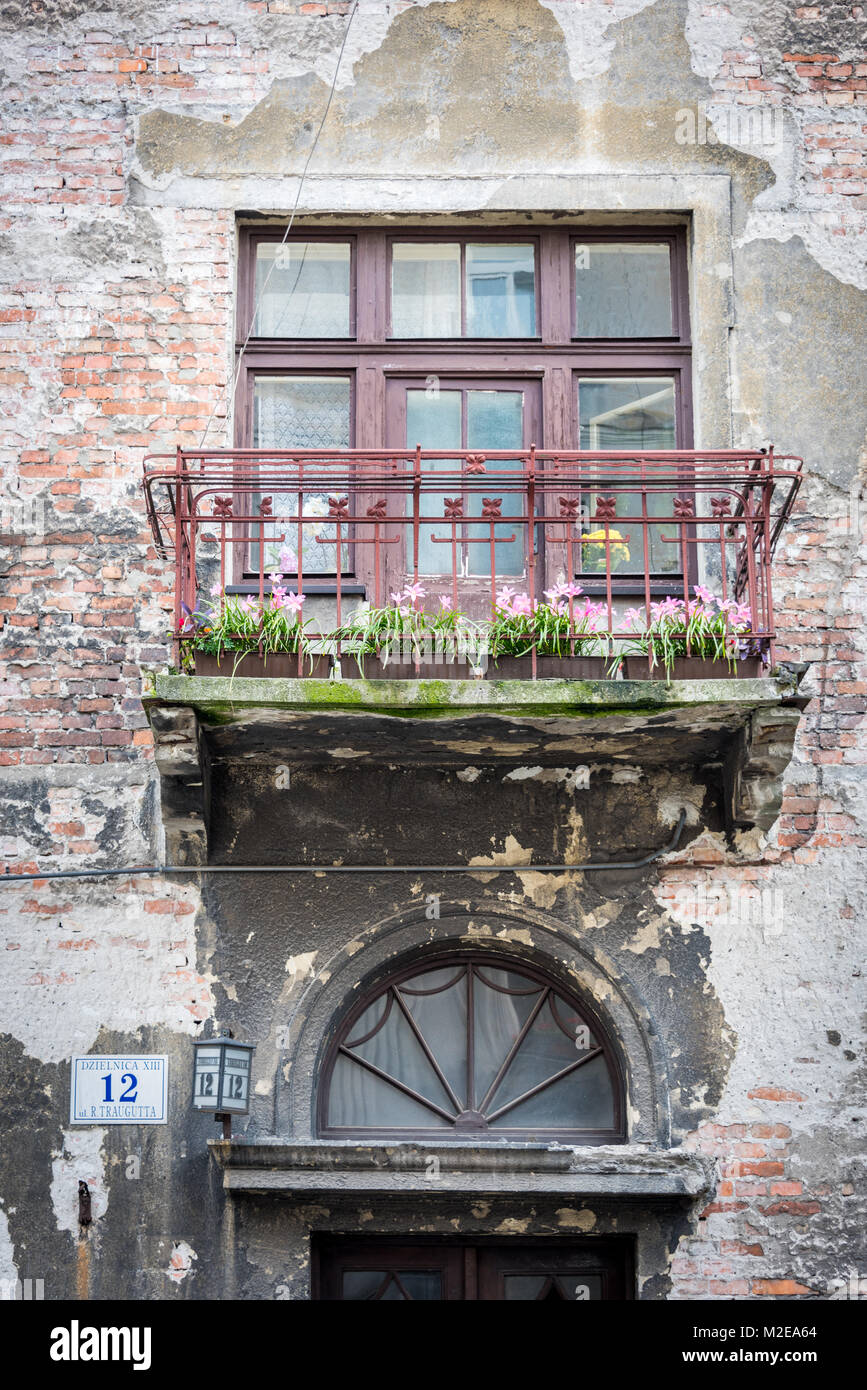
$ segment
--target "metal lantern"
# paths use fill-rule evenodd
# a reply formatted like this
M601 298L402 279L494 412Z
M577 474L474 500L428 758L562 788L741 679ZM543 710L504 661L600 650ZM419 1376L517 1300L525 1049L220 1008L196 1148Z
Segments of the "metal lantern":
M215 1119L223 1121L224 1137L231 1137L231 1116L249 1114L252 1055L255 1050L255 1044L236 1042L229 1030L224 1030L219 1038L194 1041L195 1057L192 1104L194 1109L214 1113Z

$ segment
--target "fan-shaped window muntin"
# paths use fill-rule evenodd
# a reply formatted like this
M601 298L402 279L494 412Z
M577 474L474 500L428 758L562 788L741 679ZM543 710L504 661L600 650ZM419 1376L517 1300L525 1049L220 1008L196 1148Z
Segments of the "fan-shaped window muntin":
M617 1142L624 1138L621 1076L614 1051L598 1016L562 986L524 964L507 957L474 955L435 958L406 970L380 985L353 1009L340 1028L327 1057L320 1103L320 1131L339 1136L461 1138L567 1140L585 1143Z

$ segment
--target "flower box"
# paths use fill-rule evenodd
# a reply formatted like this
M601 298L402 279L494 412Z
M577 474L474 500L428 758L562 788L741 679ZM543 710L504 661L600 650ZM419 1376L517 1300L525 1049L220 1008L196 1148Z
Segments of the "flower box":
M623 658L623 675L626 680L692 680L758 678L765 672L760 656L751 656L738 660L733 671L728 661L721 659L706 659L699 657L676 657L667 676L665 666L659 661L651 672L646 655L631 655Z
M602 680L606 678L607 658L600 656L565 655L561 656L537 656L536 673L538 679L592 680ZM486 674L489 680L532 680L532 656L519 656L503 656L489 663Z
M225 650L218 655L199 651L194 652L196 676L207 676L297 679L302 678L328 679L331 666L330 656L324 654L302 657L300 674L297 654L273 651L266 656L254 651L242 654L235 650Z
M476 678L474 670L467 662L450 662L422 660L417 667L415 663L393 660L383 661L381 657L371 654L363 658L362 662L355 656L342 655L339 659L340 669L340 679L397 680L470 680Z

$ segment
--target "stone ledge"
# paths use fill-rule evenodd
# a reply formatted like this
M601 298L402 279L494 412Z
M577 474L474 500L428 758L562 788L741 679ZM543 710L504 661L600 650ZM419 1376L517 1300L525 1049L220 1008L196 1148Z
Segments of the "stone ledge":
M308 1144L271 1140L210 1140L210 1151L223 1172L223 1186L227 1191L255 1193L270 1191L302 1196L312 1194L337 1196L417 1194L435 1198L441 1195L547 1195L568 1198L611 1196L676 1201L695 1201L711 1192L716 1165L710 1157L678 1149L664 1151L626 1145L579 1147L559 1145L481 1145L394 1143L367 1145L351 1141L317 1141ZM429 1177L431 1158L438 1162L438 1177Z
M479 680L338 680L195 676L147 672L143 692L145 704L181 704L197 710L202 716L231 721L252 710L373 712L418 718L448 718L459 712L495 712L499 714L566 714L572 717L592 717L601 710L611 714L712 705L755 708L776 706L792 688L791 681L770 677L752 679L665 681Z

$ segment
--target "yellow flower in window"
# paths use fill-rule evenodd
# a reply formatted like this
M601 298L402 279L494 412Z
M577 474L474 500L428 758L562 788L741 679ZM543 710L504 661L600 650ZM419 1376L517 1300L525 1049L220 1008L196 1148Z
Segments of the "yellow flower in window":
M604 572L606 567L605 530L599 529L590 533L584 533L581 537L581 569L585 572ZM612 572L630 560L630 551L618 529L608 528L610 563Z

